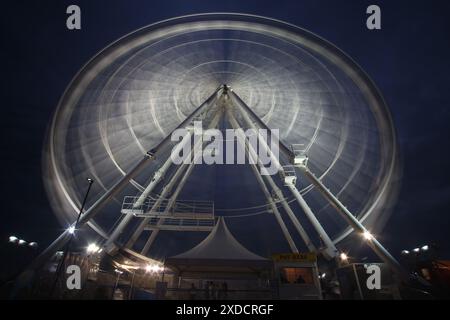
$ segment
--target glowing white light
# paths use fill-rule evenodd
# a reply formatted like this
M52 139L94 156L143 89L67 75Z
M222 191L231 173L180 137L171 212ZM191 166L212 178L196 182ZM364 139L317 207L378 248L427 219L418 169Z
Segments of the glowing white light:
M423 251L428 251L429 250L429 246L427 245L424 246L420 249Z
M28 244L30 245L28 246L33 247L37 247L38 246L37 242L32 242Z
M116 269L114 271L119 274L123 274L123 271Z
M92 243L88 245L87 249L87 253L96 253L100 251L100 248L94 243Z
M156 265L148 265L145 267L146 271L146 272L155 273L159 273L163 271L164 269L163 267L159 267L161 266L154 264Z
M75 227L74 226L70 226L67 230L70 234L74 234L75 232Z
M27 243L26 242L25 240L20 239L18 242L19 245L23 245Z
M412 250L415 252L418 253L420 250L420 248L416 248Z
M321 276L321 278L325 278L326 277L326 273L323 273Z
M368 230L364 231L363 236L366 240L372 240L374 238L372 234L368 231L366 231Z
M404 250L400 253L402 253L402 255L408 255L410 252L408 250Z
M340 259L343 261L347 261L348 259L348 255L345 253L341 253L340 255Z
M9 242L15 243L16 242L19 240L18 238L14 236L10 236L9 238Z

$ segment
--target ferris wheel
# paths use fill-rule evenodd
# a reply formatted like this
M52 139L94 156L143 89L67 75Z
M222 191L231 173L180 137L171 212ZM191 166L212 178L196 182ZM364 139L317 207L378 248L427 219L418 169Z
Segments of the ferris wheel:
M270 245L266 235L277 236L293 252L304 250L319 252L331 260L339 254L338 245L353 232L359 233L381 258L395 268L400 266L373 235L381 229L389 216L396 192L398 169L395 131L389 111L379 91L362 69L349 57L329 42L305 30L284 22L262 17L238 14L200 14L167 20L142 28L119 39L93 57L76 75L61 99L49 128L45 147L44 179L52 206L59 219L66 225L75 221L84 195L86 177L95 180L86 209L76 227L88 225L98 236L107 252L121 248L147 256L153 250L164 256L164 247L174 242L156 240L166 234L166 241L175 234L188 234L212 230L218 215L231 222L238 237L250 231L260 246ZM201 121L206 128L221 130L230 128L279 130L279 157L275 158L264 139L258 136L260 145L273 161L279 161L277 175L261 175L259 161L241 166L184 164L175 165L169 156L178 145L170 139L173 131L185 127L191 134L196 121ZM239 135L235 142L247 151L249 161L257 152ZM70 235L65 231L44 253L49 254L62 245ZM201 143L190 147L191 152L205 146Z

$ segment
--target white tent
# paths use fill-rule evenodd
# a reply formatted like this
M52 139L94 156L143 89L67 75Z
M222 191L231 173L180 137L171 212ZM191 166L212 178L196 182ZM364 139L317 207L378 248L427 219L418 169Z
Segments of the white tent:
M168 258L165 263L170 268L180 274L186 275L188 273L208 273L217 275L222 274L231 273L235 275L245 273L245 274L252 273L256 275L265 270L271 268L272 262L265 258L251 252L236 240L227 227L223 218L221 216L216 225L209 235L195 247L181 254Z

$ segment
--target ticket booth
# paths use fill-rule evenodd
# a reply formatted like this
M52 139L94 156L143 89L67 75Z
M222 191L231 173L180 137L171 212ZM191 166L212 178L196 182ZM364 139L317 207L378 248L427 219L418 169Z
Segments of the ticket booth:
M299 253L297 254L290 253L286 254L276 254L271 257L274 263L274 278L277 284L277 288L278 298L282 300L320 300L322 297L320 282L317 264L317 256L313 253Z

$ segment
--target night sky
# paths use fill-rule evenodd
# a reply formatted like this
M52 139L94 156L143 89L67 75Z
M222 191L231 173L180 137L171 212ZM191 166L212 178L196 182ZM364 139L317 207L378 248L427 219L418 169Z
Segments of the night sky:
M391 110L398 133L403 169L402 185L398 203L380 239L395 256L403 249L410 249L431 242L437 242L444 258L450 259L450 153L447 141L450 137L450 43L449 39L450 21L446 16L450 9L449 1L365 1L271 0L207 1L203 0L157 1L128 0L48 1L13 1L1 4L1 96L1 132L2 204L0 230L1 259L10 252L7 242L8 236L14 234L28 241L37 241L43 250L62 230L52 212L44 190L41 174L41 154L47 125L65 88L75 74L94 54L114 40L136 29L160 20L187 14L219 11L249 13L280 19L307 29L330 41L352 57L372 78L383 94ZM382 10L382 31L370 31L365 27L366 9L369 4L378 4ZM78 4L82 11L82 31L69 31L66 27L66 7L71 4Z

